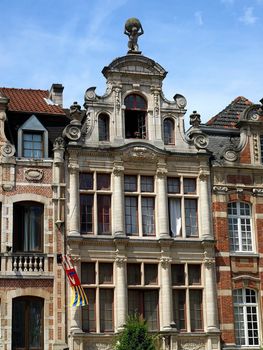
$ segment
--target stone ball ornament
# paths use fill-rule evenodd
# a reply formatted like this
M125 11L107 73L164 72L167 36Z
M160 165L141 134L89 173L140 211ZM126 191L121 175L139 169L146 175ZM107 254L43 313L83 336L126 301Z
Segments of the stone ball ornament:
M129 32L131 32L134 27L138 30L141 28L141 25L140 21L136 18L129 18L125 23L125 29Z

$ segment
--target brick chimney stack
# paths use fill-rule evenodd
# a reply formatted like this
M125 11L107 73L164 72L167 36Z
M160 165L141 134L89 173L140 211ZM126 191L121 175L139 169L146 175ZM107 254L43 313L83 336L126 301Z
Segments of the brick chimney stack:
M49 94L49 99L51 100L57 105L61 107L63 107L63 92L64 88L62 84L54 83L53 83L50 89Z

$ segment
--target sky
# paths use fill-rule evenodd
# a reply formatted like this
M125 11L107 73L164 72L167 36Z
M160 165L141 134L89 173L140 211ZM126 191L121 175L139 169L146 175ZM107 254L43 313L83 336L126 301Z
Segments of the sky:
M83 106L85 90L94 85L99 96L106 92L106 82L101 72L104 66L108 66L115 58L126 55L128 37L123 34L125 21L131 17L139 18L145 33L139 39L139 46L142 54L158 62L168 73L163 84L163 91L166 97L171 100L175 94L183 94L187 100L186 120L194 109L201 114L202 122L205 122L222 110L238 96L244 96L256 104L263 96L262 82L263 78L263 0L108 0L0 0L1 20L0 61L0 87L41 89L48 90L53 83L61 83L64 87L64 106L69 107L75 100Z

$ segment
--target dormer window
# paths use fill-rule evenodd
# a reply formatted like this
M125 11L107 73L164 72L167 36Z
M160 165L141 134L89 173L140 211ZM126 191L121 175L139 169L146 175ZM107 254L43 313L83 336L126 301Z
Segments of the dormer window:
M23 135L23 144L22 142L23 157L28 158L43 158L43 150L44 152L43 145L43 135L42 133L38 133L24 132Z
M124 103L126 108L125 113L125 138L146 139L147 135L146 124L146 119L147 103L143 97L137 94L130 94L125 98Z
M40 123L36 116L32 115L18 130L18 157L21 157L33 159L42 159L48 157L48 133L44 126Z

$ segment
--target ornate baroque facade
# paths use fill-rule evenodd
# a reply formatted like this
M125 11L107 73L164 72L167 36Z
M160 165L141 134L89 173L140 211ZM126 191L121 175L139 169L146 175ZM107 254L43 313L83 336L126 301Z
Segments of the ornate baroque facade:
M261 342L260 319L262 249L260 241L262 214L262 106L252 104L244 98L239 98L205 125L200 124L200 117L195 111L190 117L191 129L185 134L184 119L186 111L186 99L180 94L175 95L173 101L166 100L162 90L162 83L167 73L160 65L132 48L127 55L116 59L103 69L107 87L104 96L97 96L94 86L86 90L83 111L76 101L68 111L61 108L63 86L54 83L50 91L0 88L0 153L1 249L0 292L1 312L0 349L43 349L100 350L112 349L115 336L122 329L128 314L139 313L147 320L150 332L159 332L160 345L163 350L206 350L259 348ZM61 261L62 254L69 254L73 260L89 300L88 307L70 308L71 290L66 283ZM131 48L137 47L137 42L129 42Z

